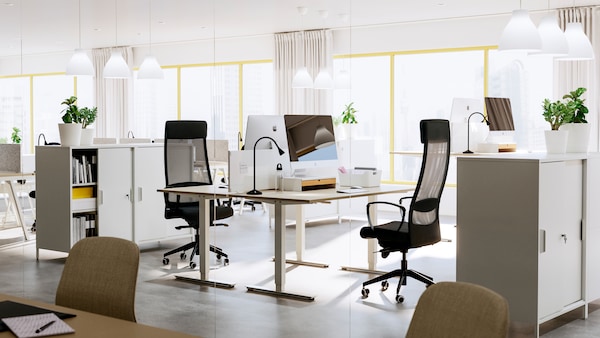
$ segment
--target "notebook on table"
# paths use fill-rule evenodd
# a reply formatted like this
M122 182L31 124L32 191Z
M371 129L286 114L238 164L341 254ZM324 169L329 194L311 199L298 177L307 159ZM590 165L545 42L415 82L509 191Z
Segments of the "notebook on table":
M54 313L58 318L63 319L75 317L76 315L51 310L29 305L11 301L0 301L0 319L6 318L49 313ZM9 330L3 321L0 321L0 332Z

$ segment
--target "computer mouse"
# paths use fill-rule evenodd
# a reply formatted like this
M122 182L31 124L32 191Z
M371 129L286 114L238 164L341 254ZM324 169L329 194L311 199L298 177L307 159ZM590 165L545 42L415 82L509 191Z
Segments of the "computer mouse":
M352 189L361 189L364 187L355 185L350 187Z

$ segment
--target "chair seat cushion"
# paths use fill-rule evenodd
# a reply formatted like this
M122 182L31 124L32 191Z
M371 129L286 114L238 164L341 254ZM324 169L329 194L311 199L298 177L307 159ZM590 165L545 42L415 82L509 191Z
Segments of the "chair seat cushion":
M369 226L361 228L360 234L362 238L376 238L380 246L386 249L400 250L409 248L410 240L408 230L408 226L407 222L393 221L384 224L372 227Z

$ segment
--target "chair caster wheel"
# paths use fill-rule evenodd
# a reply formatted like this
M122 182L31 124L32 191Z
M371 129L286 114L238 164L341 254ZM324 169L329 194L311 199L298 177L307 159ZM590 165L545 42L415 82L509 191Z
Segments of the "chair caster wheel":
M404 300L404 296L400 295L396 295L396 302L399 303L403 303Z
M191 269L195 269L197 265L196 264L195 262L190 262L189 266L190 266Z
M186 253L184 252L183 251L180 255L180 259L183 260L185 260L187 257Z
M365 299L368 297L369 293L369 289L364 288L361 290L362 298Z
M229 265L229 259L227 258L225 258L224 263L225 266Z
M219 253L218 255L217 253L216 258L219 262L220 261L222 257Z
M385 291L387 290L389 286L389 282L386 280L387 281L383 281L381 284L381 291Z
M169 263L169 258L165 257L164 257L162 261L163 265L168 265Z

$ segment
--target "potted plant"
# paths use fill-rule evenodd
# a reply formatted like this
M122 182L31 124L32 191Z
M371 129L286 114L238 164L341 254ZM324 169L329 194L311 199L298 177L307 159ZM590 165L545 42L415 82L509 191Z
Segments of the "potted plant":
M341 126L340 139L347 138L352 138L352 129L351 125L358 123L356 117L357 110L353 107L354 102L349 102L351 103L346 104L344 109L341 113L339 117L335 119Z
M63 124L59 124L59 130L61 145L66 146L76 146L80 145L81 135L81 116L79 112L79 108L77 106L77 97L73 96L65 99L61 104L67 106L61 111Z
M567 142L567 152L587 152L589 142L590 126L587 122L586 115L589 111L585 104L585 99L580 97L586 92L586 88L580 87L575 90L568 93L563 96L564 103L566 107L564 122L560 130L568 130L569 134Z
M97 107L87 108L89 107L83 107L79 109L79 115L82 126L81 137L81 145L88 145L93 143L94 129L88 127L93 123L94 123L97 116Z
M565 153L567 143L568 131L564 130L560 130L560 128L565 122L566 117L568 114L568 110L567 105L559 100L553 102L548 99L544 99L542 107L543 107L543 116L545 120L550 123L551 130L545 130L545 136L546 148L548 153Z
M21 132L19 128L13 126L11 136L11 140L13 143L14 144L20 144L22 139L21 140L21 136L18 134Z

